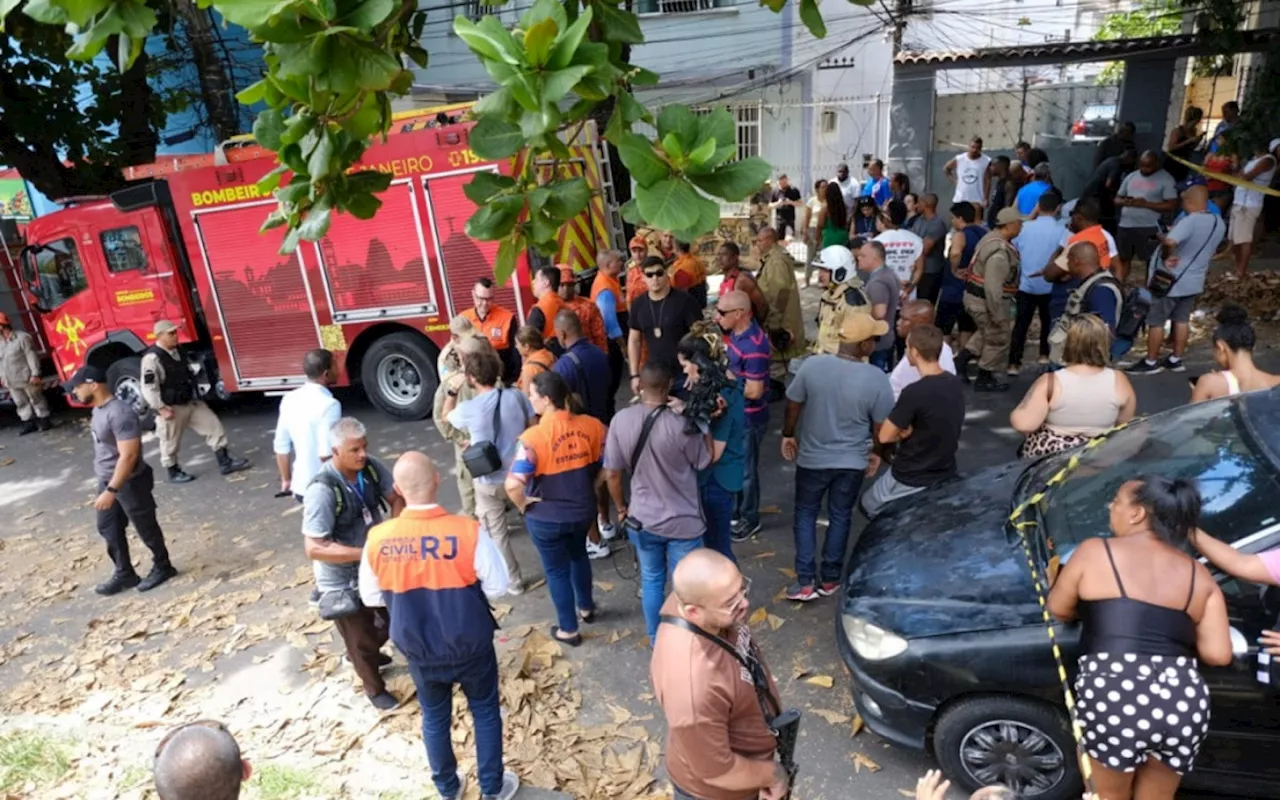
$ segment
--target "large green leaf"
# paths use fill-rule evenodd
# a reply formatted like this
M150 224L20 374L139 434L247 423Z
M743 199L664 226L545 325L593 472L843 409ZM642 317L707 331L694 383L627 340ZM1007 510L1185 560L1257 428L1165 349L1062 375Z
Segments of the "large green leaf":
M501 239L509 234L513 229L519 213L519 208L512 208L508 205L501 205L497 203L491 203L480 207L470 218L465 225L465 234L471 238L489 241Z
M817 0L800 0L800 17L813 36L820 39L826 36L826 26L818 6Z
M642 186L651 186L670 175L670 166L660 159L654 151L652 144L648 139L638 134L626 133L615 143L618 149L619 155L636 183Z
M480 99L473 107L473 112L479 117L494 115L505 118L515 113L516 109L516 104L508 88L502 87ZM486 62L491 64L496 62Z
M381 91L390 87L393 81L403 70L399 61L384 50L374 45L362 44L351 48L349 52L352 64L355 71L355 82L360 88L370 91Z
M587 207L591 197L591 190L584 178L579 177L568 180L556 181L544 187L549 191L549 196L544 206L546 213L552 217L563 221L571 219Z
M565 69L543 74L543 81L542 98L545 103L557 103L593 69L589 66L572 66Z
M307 215L298 229L300 238L309 241L316 241L322 238L329 230L331 223L331 208L326 204L322 205L318 203Z
M527 61L533 67L540 68L547 64L558 32L557 26L554 20L545 19L526 30L524 38L524 48Z
M346 181L349 191L365 193L377 193L387 189L394 177L392 173L375 170L362 170L346 176Z
M643 44L644 38L638 19L634 13L612 6L604 1L594 6L598 11L604 34L604 38L608 41L630 44Z
M649 224L660 229L671 230L683 229L688 226L690 220L697 219L699 212L699 196L692 186L681 177L671 177L657 183L650 187L636 186L636 197L639 210Z
M319 136L315 147L308 156L308 171L312 181L318 181L326 178L340 171L334 161L335 143L333 133L325 129Z
M265 78L239 91L236 95L237 101L243 105L252 105L263 100L266 95L266 91L269 84ZM1 3L6 0L0 0Z
M475 23L460 14L454 21L454 31L471 49L484 58L498 60L516 66L523 62L524 55L523 50L497 17L484 16L479 23Z
M716 149L716 140L709 138L687 155L691 165L695 165L700 166L705 164L714 156Z
M266 24L276 12L276 4L265 0L217 0L216 7L221 16L228 22L245 28L254 29Z
M56 0L56 5L62 8L66 14L66 20L83 29L97 15L101 13L111 4L110 0Z
M755 192L759 191L771 173L770 165L762 159L754 157L733 162L721 167L706 175L689 175L690 181L700 189L712 195L733 202L740 201Z
M565 30L570 26L567 13L561 0L536 0L526 13L519 19L519 27L527 32L538 24L546 20L554 21L559 32Z
M7 15L17 7L23 0L0 0L0 33L4 33L4 21Z
M651 119L651 115L646 107L637 100L631 92L620 89L617 93L617 103L622 112L625 123L632 123L645 119Z
M503 239L499 245L494 264L494 277L496 282L501 285L505 284L514 272L516 268L518 256L523 252L527 245L523 236L517 234Z
M668 135L674 134L679 144L681 152L692 152L706 137L700 135L700 128L698 119L688 107L683 105L667 105L659 114L657 118L658 136L665 141Z
M482 205L501 192L508 190L515 186L515 180L511 177L488 171L482 171L475 174L470 182L463 187L464 194L476 205Z
M720 209L719 204L703 196L698 195L698 214L682 229L678 229L671 231L679 241L692 242L700 236L713 232L719 227L720 219Z
M482 159L503 159L513 155L524 145L524 139L519 126L492 116L485 116L480 119L469 135L469 140L472 151Z
M718 108L707 114L698 116L699 132L699 143L708 138L714 138L720 147L735 144L736 140L736 131L734 118L726 109Z
M385 21L400 4L395 0L365 0L355 8L340 19L342 24L364 29L370 29Z
M284 128L282 116L278 110L268 109L258 115L253 126L253 134L258 143L264 147L274 151L280 149L281 145L280 137Z
M619 209L619 213L625 221L633 225L641 225L645 224L645 220L639 211L638 205L634 197L624 203Z
M555 70L563 69L573 62L575 55L578 51L593 18L592 8L588 5L569 28L563 31L556 40L547 64L548 68Z

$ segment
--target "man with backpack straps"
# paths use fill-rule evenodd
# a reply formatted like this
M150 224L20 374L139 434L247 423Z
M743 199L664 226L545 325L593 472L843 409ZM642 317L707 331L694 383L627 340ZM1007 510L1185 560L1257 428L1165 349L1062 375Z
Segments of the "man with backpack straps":
M359 565L369 529L386 519L398 516L404 502L394 491L392 474L382 462L368 454L367 432L362 422L345 416L329 431L333 457L325 463L306 489L303 501L303 529L306 557L312 561L318 591L320 616L331 619L343 640L348 657L361 680L367 697L376 708L386 711L399 703L388 691L379 670L392 662L390 657L380 652L389 635L386 609L366 607L360 600L358 585Z
M1067 253L1067 271L1078 284L1069 294L1065 312L1054 321L1049 337L1050 347L1050 362L1059 367L1064 366L1063 353L1067 338L1067 332L1074 319L1085 314L1092 314L1102 318L1114 335L1124 302L1123 290L1119 282L1110 271L1101 268L1099 251L1092 242L1079 242L1071 246Z

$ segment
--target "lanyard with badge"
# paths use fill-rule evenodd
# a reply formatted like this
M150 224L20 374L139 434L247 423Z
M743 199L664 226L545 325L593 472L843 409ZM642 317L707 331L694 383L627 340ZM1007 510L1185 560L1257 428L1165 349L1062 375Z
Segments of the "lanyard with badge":
M372 525L374 521L372 512L366 499L364 474L363 471L358 474L355 486L348 482L347 485L358 497L361 503L361 507L363 520L366 525Z

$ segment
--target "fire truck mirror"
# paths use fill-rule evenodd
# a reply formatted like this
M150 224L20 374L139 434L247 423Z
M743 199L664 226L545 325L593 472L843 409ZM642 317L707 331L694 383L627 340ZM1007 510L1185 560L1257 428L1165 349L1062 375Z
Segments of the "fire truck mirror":
M28 300L37 311L44 313L49 310L42 305L41 298L39 273L36 263L36 253L42 246L27 246L22 248L20 255L21 272L23 281L27 284L28 294Z

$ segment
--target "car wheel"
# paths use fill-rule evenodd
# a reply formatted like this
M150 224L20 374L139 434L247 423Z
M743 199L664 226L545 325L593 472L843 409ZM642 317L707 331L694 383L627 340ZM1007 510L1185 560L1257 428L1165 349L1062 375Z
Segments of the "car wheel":
M1001 696L965 699L946 709L936 723L933 738L934 754L946 775L966 791L972 792L983 786L999 784L1011 789L1023 797L1045 800L1064 800L1081 796L1081 782L1075 758L1076 748L1066 713L1045 703L1025 698Z
M374 342L364 356L361 365L361 378L365 391L371 400L380 410L395 418L407 420L420 420L430 416L439 379L436 370L435 358L427 341L414 333L398 332L383 337Z
M130 356L113 361L105 371L107 382L115 396L133 407L139 418L143 431L155 430L155 413L143 398L141 391L141 358L137 356Z

